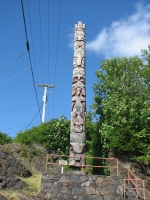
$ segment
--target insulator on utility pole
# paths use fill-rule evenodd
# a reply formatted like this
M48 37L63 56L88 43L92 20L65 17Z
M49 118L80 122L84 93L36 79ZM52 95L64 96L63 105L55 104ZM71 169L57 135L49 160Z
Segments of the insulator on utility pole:
M44 89L43 102L43 106L42 119L42 123L44 123L45 119L45 112L46 108L47 96L47 88L55 88L55 85L43 84L37 84L38 87L43 87Z

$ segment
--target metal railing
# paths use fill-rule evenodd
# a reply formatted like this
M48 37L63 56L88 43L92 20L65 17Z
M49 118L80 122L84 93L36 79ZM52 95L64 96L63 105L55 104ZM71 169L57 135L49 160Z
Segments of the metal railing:
M78 167L82 169L80 170L84 171L85 168L109 168L110 174L110 176L114 175L115 172L115 175L118 175L118 159L116 158L107 158L93 157L87 156L82 156L83 159L83 157L87 160L88 159L99 160L104 161L106 165L81 165L73 166L75 165L70 165L68 159L69 161L70 156L59 155L53 154L47 154L46 157L46 171L48 171L48 165L53 165L62 166L62 165L58 163L60 157L61 159L64 158L65 158L67 162L68 163L63 165L67 166Z
M145 200L150 199L150 182L146 181L147 180L138 179L133 173L130 169L127 169L127 177L129 178L124 179L124 199L126 195L126 190L134 190L136 193L136 198L141 197L139 198L143 198L143 200ZM128 185L131 184L133 185L131 187L128 187L126 184L126 181ZM140 191L142 191L142 194L140 194Z

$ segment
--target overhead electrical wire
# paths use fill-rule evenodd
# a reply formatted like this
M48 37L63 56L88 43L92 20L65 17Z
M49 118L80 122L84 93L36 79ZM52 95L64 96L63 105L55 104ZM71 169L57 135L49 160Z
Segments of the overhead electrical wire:
M15 78L26 70L31 66L29 64L29 66L20 72L19 73L8 80L1 84L0 85L1 86L7 83L13 79Z
M3 131L5 130L12 129L22 127L28 125L26 124L27 125L22 125L10 128L6 129L1 130ZM16 138L11 136L14 132L15 133L17 132L15 131L12 132L12 131L9 133L6 134L8 135L12 138ZM41 122L42 121L39 121L32 123L32 125L36 124L36 126L33 126L36 128L37 125L38 127L37 123ZM17 131L18 134L20 132L18 131ZM20 131L22 131L21 129ZM39 129L37 129L37 130L38 130Z
M50 30L49 26L50 28L49 24L49 20L50 16L49 11L49 0L47 0L48 2L48 44L47 42L48 46L48 71L49 85L50 83L50 70L49 57L50 53L49 52L50 47L49 34ZM48 101L48 118L49 120L50 106L50 101Z
M25 32L26 38L26 45L29 57L30 64L31 68L30 66L31 71L32 79L34 87L35 94L37 102L38 108L38 112L40 116L40 118L41 118L39 105L38 98L37 94L35 81L33 72L31 58L29 45L27 33L26 24L24 12L23 1L21 0L22 10L23 17L24 23Z
M49 83L50 85L50 71L49 58L50 53L49 52L50 45L49 36L50 31L49 30L49 26L50 28L49 24L49 20L50 16L49 11L49 0L48 1L48 71Z
M35 65L36 76L37 82L39 82L38 79L37 71L36 64L35 54L34 49L34 45L32 31L31 21L30 12L29 4L28 0L27 0L28 8L29 17L30 25L31 34L31 38L33 49L34 65ZM38 86L38 90L39 92L39 88Z
M56 71L57 64L58 50L58 45L59 37L60 25L60 21L61 7L61 0L60 1L59 14L58 28L57 39L56 50L56 54L55 67L54 80L54 85L55 85Z
M61 0L60 1L59 14L58 25L58 29L57 38L56 51L56 56L55 65L54 78L54 84L55 86L56 72L57 61L58 53L58 48L59 34L60 25L60 21L61 7ZM54 87L53 100L53 112L52 117L54 114L54 101L55 103L54 99L55 93L55 89Z
M14 60L7 65L1 69L0 68L0 73L2 71L12 64L25 54L27 51L28 50L25 51Z
M35 115L31 121L25 129L26 131L27 129L32 123L38 114L40 112L38 111ZM40 110L42 106L43 105L41 105Z
M5 129L4 129L1 131L13 129L25 126L27 126L27 124L23 124L25 125L21 125L9 128ZM34 122L34 124L37 123L41 122L39 120L38 122Z
M5 113L19 110L27 108L32 107L38 104L34 104L32 105L23 107L9 110L3 111L0 112L1 113Z
M40 0L39 1L39 10L40 24L40 34L41 48L41 53L42 67L42 73L43 83L44 85L44 73L43 64L43 60L42 47L42 40L41 27L41 19L40 6Z

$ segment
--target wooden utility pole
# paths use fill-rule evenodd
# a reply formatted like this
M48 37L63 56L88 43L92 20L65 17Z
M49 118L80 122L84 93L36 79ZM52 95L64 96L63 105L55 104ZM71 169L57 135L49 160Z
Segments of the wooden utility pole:
M45 112L46 108L47 96L47 88L55 88L55 86L54 85L44 84L37 84L38 87L44 87L44 91L43 100L43 106L42 119L42 123L44 123L45 119Z

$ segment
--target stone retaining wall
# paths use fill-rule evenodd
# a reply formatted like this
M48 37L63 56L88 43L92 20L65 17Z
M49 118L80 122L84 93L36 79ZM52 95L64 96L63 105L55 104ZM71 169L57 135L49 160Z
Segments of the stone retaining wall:
M119 200L123 199L122 194L123 193L122 178L118 176L111 177L107 176L93 175L77 174L77 172L67 172L69 173L60 175L62 174L55 175L48 173L46 175L46 173L42 175L41 184L41 189L39 199L57 200L59 199L63 200L65 199L70 200L74 199L79 200Z

